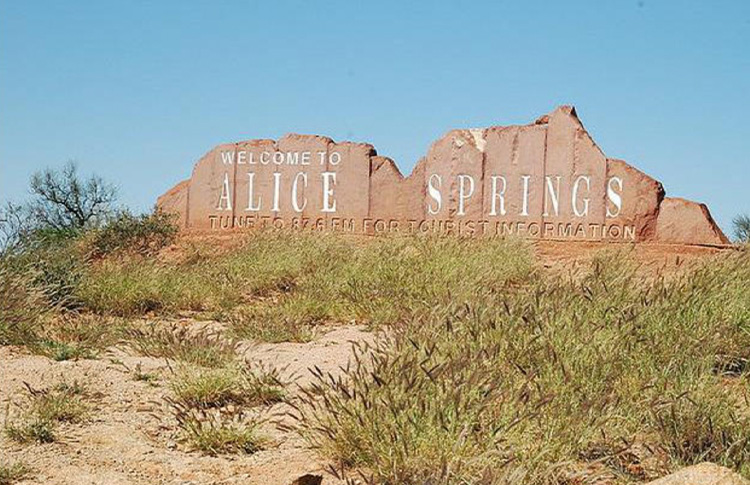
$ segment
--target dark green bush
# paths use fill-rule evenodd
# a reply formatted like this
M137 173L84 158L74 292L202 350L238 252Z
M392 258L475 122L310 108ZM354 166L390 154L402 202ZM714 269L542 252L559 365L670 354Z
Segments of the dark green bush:
M100 229L93 232L91 243L92 252L94 256L103 256L118 251L130 251L143 255L149 255L153 254L162 248L173 243L178 231L174 215L157 210L151 213L135 215L127 211L122 212Z

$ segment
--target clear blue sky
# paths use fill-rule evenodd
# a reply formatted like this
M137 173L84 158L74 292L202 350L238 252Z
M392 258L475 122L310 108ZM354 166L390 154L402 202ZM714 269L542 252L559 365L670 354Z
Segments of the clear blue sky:
M380 154L392 157L407 174L431 143L449 129L529 122L560 104L574 104L583 122L608 156L624 159L663 182L669 194L706 202L725 230L734 215L750 209L750 0L722 1L522 2L518 1L430 2L134 1L60 1L0 0L0 200L23 198L31 172L75 158L84 171L94 171L119 185L123 202L137 209L149 209L159 194L189 175L194 162L217 143L253 138L276 138L288 132L313 133L373 143Z

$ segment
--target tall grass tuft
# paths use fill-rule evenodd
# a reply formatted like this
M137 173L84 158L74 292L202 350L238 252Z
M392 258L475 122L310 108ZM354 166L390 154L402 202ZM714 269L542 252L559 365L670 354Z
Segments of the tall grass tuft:
M58 423L78 423L85 419L89 411L88 394L85 388L77 382L70 384L63 382L49 388L35 389L25 383L25 392L21 400L14 403L18 412L14 415L6 414L6 420L4 430L7 437L19 443L50 443L58 440L57 427Z
M177 423L179 440L192 449L210 455L233 453L254 453L264 447L268 441L260 432L260 426L267 421L259 407L273 404L285 398L284 385L278 377L278 371L254 364L234 362L221 368L201 368L183 365L174 372L170 382L171 394L164 399Z
M236 352L237 342L223 337L212 331L202 330L195 331L177 324L161 325L152 323L145 326L128 328L125 332L126 344L142 355L152 357L162 357L204 367L218 368L231 364L236 358Z
M251 454L263 449L268 440L258 431L263 420L255 416L247 416L241 409L231 408L215 408L209 409L195 408L176 401L167 401L176 419L179 432L179 439L192 449L210 455L237 453Z
M644 279L626 256L611 253L595 258L586 269L569 274L539 276L526 272L527 277L494 286L470 281L464 291L459 283L455 298L431 298L432 308L408 313L375 346L355 348L355 359L339 378L318 372L297 411L301 431L310 443L344 467L368 471L376 483L396 484L447 483L506 483L509 477L528 483L592 483L604 479L627 482L654 478L681 465L713 460L750 476L750 411L744 398L750 353L750 254L724 255L681 277ZM451 260L446 260L436 274L451 275Z
M271 404L283 400L285 396L284 385L281 381L277 370L256 365L234 363L222 368L199 368L184 366L178 369L172 379L170 385L175 401L190 407L203 409L223 407L231 404L250 407Z
M38 339L28 346L32 351L49 357L57 361L84 359L94 359L106 348L119 342L124 333L125 325L117 320L92 314L80 314L76 312L64 312L51 319L38 333Z
M33 277L22 273L9 266L5 261L0 261L0 345L29 345L36 341L41 324L50 316L51 311L47 304L45 292L33 284Z
M0 485L10 485L30 477L32 474L32 469L22 462L15 462L13 463L7 463L0 464Z
M342 239L342 244L346 244L346 250L331 251L326 259L320 261L314 271L303 274L297 279L293 291L281 295L269 302L264 301L249 307L241 307L230 313L228 319L234 332L240 337L274 341L288 340L305 341L313 335L316 327L328 323L359 323L375 326L397 323L419 316L439 316L450 302L467 301L480 295L490 296L520 283L533 274L533 258L525 243L513 240L474 240L445 238L387 237L364 242Z

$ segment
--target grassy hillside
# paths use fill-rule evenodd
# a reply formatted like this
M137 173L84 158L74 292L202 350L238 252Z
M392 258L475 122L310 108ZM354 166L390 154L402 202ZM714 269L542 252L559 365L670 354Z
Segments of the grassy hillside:
M670 277L640 272L626 250L603 252L586 264L555 272L541 269L528 245L520 241L399 238L362 239L320 234L259 233L225 249L210 241L184 241L160 252L130 250L127 246L99 252L92 235L4 258L0 264L0 341L57 359L95 358L112 345L124 346L144 355L165 357L180 364L172 378L170 404L184 437L205 453L247 453L267 445L257 434L259 422L234 413L210 413L285 400L291 407L296 430L343 473L386 484L464 483L631 483L658 477L684 464L711 461L729 466L750 477L750 414L747 403L750 350L750 253L745 250L725 252ZM272 370L246 367L235 356L237 341L308 341L333 325L364 324L380 335L375 344L355 346L352 363L334 377L316 369L314 382L294 398ZM167 320L178 315L221 323L219 335L190 335L175 328L143 324L144 320ZM8 428L23 436L23 421Z

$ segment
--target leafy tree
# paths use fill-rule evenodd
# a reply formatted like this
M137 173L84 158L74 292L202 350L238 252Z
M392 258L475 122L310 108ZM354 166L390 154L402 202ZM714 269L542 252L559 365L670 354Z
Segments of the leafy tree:
M733 221L735 240L738 242L746 243L750 243L750 216L746 214L740 214L733 219Z

